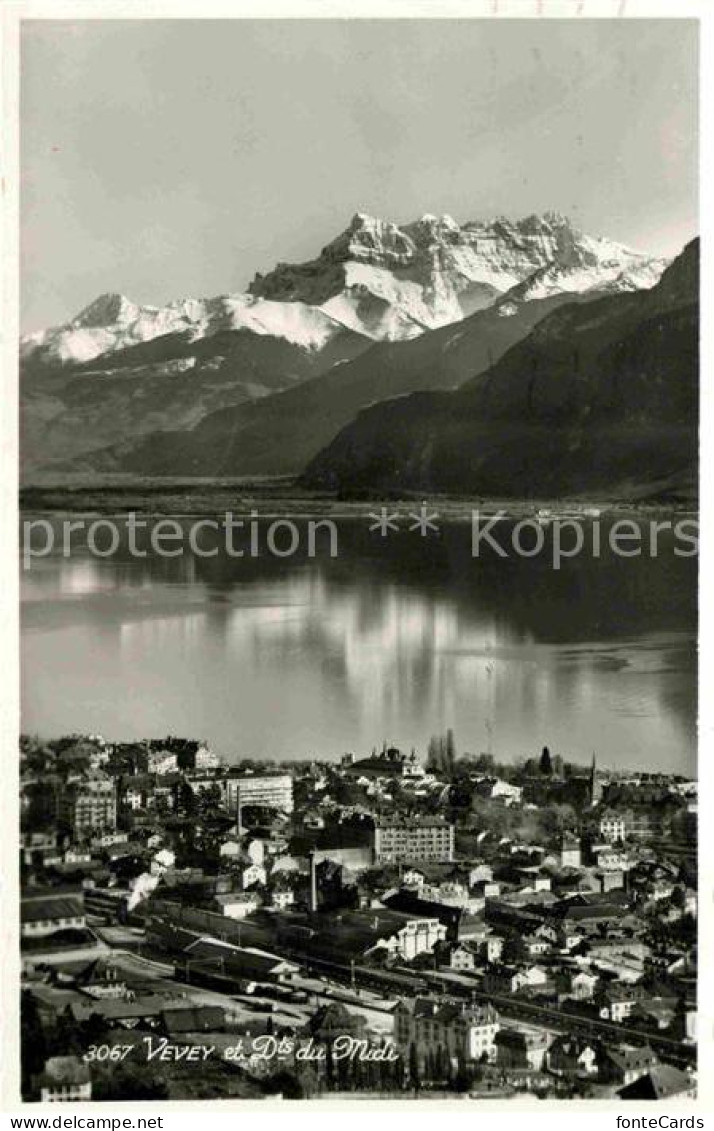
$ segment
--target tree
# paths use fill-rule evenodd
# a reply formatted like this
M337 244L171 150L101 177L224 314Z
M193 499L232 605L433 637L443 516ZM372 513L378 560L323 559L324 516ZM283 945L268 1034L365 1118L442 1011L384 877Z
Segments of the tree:
M273 1074L264 1081L262 1085L265 1095L281 1095L287 1099L302 1099L309 1098L317 1088L317 1079L314 1072L309 1065L305 1065L298 1070L283 1069Z
M540 835L543 840L547 841L559 836L566 830L573 830L577 828L578 824L577 814L573 806L568 804L553 804L542 807L538 814L538 821L540 828Z
M424 1071L425 1077L428 1081L432 1081L436 1079L437 1073L437 1068L434 1054L430 1048L428 1048L425 1055Z
M457 1055L457 1066L451 1082L451 1087L455 1092L464 1093L469 1091L474 1082L474 1072L469 1070L464 1057L463 1053L460 1049Z
M327 1085L329 1090L334 1090L335 1075L333 1051L332 1041L328 1040L326 1047L326 1056L325 1065Z
M106 1042L108 1027L108 1023L99 1012L93 1012L87 1019L80 1024L80 1030L82 1043L87 1047L91 1045L98 1045Z
M419 1091L421 1087L421 1082L417 1050L415 1044L411 1041L409 1049L409 1082L415 1093Z
M502 960L506 963L519 963L525 961L528 957L528 952L522 937L517 931L513 930L508 933L504 942L502 954Z
M125 1062L115 1067L103 1067L93 1079L93 1099L104 1101L147 1100L156 1100L167 1099L169 1095L166 1083L154 1072L143 1065Z
M35 995L30 990L22 990L20 1004L21 1094L24 1101L32 1098L32 1078L42 1072L47 1055L46 1042Z
M110 862L109 869L117 880L126 882L135 879L147 871L147 859L135 854L126 856L122 856Z
M683 911L686 903L686 895L685 888L681 885L677 885L672 890L670 897L671 906L679 910Z
M58 1014L52 1028L47 1035L47 1055L53 1056L79 1055L84 1051L78 1027L68 1006L64 1012Z
M401 1087L403 1083L403 1076L404 1068L401 1056L398 1060L383 1060L378 1063L379 1085L382 1090L389 1091ZM381 1043L382 1047L387 1043L384 1039Z
M193 790L188 782L183 781L177 786L175 797L175 805L176 811L179 815L187 817L192 817L196 814L198 807L197 801Z
M448 1051L443 1045L439 1044L436 1053L436 1077L439 1083L443 1083L447 1082L449 1078L451 1065Z
M208 788L204 789L197 793L196 800L198 811L204 817L212 815L221 808L222 798L220 788L217 783L212 783Z
M350 1084L351 1090L358 1092L364 1090L365 1078L368 1077L367 1066L362 1063L358 1055L348 1061L351 1071L351 1077Z
M454 733L452 728L448 728L445 743L445 754L446 768L450 775L454 771L456 760L456 747Z
M432 736L429 741L427 756L427 768L433 770L440 771L443 767L441 740L436 736Z
M28 806L22 818L23 827L35 831L52 828L56 821L57 803L57 790L54 784L45 779L43 781L26 785L23 789L23 796Z

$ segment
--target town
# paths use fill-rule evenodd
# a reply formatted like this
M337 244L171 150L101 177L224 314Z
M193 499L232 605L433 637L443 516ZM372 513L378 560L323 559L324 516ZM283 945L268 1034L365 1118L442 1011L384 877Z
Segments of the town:
M532 1095L548 1099L683 1099L696 1096L697 782L678 775L608 769L594 753L578 763L545 748L507 762L461 752L452 731L432 737L423 756L383 744L366 754L277 763L221 758L203 741L175 737L114 743L95 735L21 739L21 1037L23 1098L30 1101L369 1096L402 1099L428 1094L456 1100Z

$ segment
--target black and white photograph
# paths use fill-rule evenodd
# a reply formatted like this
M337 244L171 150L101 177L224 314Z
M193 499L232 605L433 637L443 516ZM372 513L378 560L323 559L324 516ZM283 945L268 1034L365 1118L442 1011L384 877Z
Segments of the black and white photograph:
M4 1024L4 1047L18 1061L15 1109L71 1102L96 1114L113 1105L199 1101L204 1111L292 1099L319 1107L440 1101L473 1116L479 1105L611 1111L684 1114L692 1119L707 1082L697 1040L712 1042L698 1005L698 757L700 21L684 13L631 17L626 4L474 4L472 15L278 15L147 15L93 5L18 19L18 92L17 549L19 661L6 644L7 677L18 670L19 718L4 734L13 795L4 829L18 935L8 962L17 1024Z

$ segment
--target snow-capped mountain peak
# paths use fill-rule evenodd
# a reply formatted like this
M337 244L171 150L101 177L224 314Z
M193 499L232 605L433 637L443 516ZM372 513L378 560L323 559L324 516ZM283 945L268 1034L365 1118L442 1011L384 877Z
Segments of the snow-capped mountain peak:
M170 334L185 334L191 341L227 330L244 330L286 341L305 350L318 351L347 329L372 340L401 340L415 337L427 330L451 323L499 301L504 314L517 303L565 292L634 290L655 285L667 261L639 253L604 237L585 235L557 211L515 219L470 220L460 225L452 216L428 213L403 226L360 211L314 260L298 264L280 263L266 275L256 275L246 293L228 294L209 299L180 299L160 307L138 304L120 293L103 293L65 325L27 336L22 342L22 357L33 356L47 364L86 363L101 355Z
M108 292L101 295L75 317L72 321L72 326L88 328L101 327L113 324L120 325L127 325L135 320L139 316L140 308L125 296L119 293Z
M556 211L517 219L472 220L460 225L450 216L426 213L419 219L401 226L358 211L342 233L326 246L315 260L299 264L281 263L267 275L257 275L250 286L251 293L283 301L302 300L319 306L349 326L378 338L410 337L422 331L453 322L488 305L513 288L523 286L522 301L560 290L627 289L654 285L667 262L634 251L612 241L583 234L566 217ZM533 277L533 294L527 281Z
M344 333L345 327L326 312L301 302L286 303L263 299L249 294L239 293L218 296L210 299L179 299L161 307L136 304L124 296L116 294L101 295L67 324L23 338L21 350L23 358L37 354L45 364L87 363L100 356L171 334L183 334L191 341L221 332L244 330L282 340L308 351L320 351L333 337Z

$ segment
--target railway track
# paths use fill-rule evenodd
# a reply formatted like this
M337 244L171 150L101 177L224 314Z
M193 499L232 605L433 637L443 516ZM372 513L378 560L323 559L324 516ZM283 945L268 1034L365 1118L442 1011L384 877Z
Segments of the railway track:
M590 1018L530 1002L515 996L490 994L462 983L453 981L448 974L431 971L421 971L417 974L402 966L392 971L356 965L352 966L304 955L294 955L304 966L326 974L338 981L345 981L370 988L383 988L396 994L427 994L435 988L442 992L461 999L489 1002L504 1016L540 1024L560 1032L573 1033L591 1040L597 1037L609 1039L618 1044L629 1041L634 1044L647 1044L670 1062L682 1067L695 1067L697 1062L696 1046L685 1045L667 1037L596 1018Z
M606 1038L618 1044L628 1041L634 1044L647 1044L671 1063L684 1067L697 1066L697 1047L680 1043L671 1038L595 1018L590 1018L530 1002L513 995L493 995L455 979L445 972L421 971L417 973L402 966L392 970L339 962L281 946L281 955L300 964L305 969L351 987L363 987L397 996L402 995L427 995L437 989L442 996L490 1003L504 1016L540 1024L556 1031L582 1036L587 1039Z
M579 1035L591 1039L597 1036L609 1038L618 1043L629 1040L634 1044L647 1044L655 1051L665 1056L668 1061L683 1066L696 1066L697 1051L695 1046L686 1045L669 1038L598 1018L590 1018L526 1001L515 996L494 995L451 980L448 975L435 972L425 972L423 976L426 981L444 988L454 996L488 1002L504 1015L523 1020L538 1021L556 1030Z

